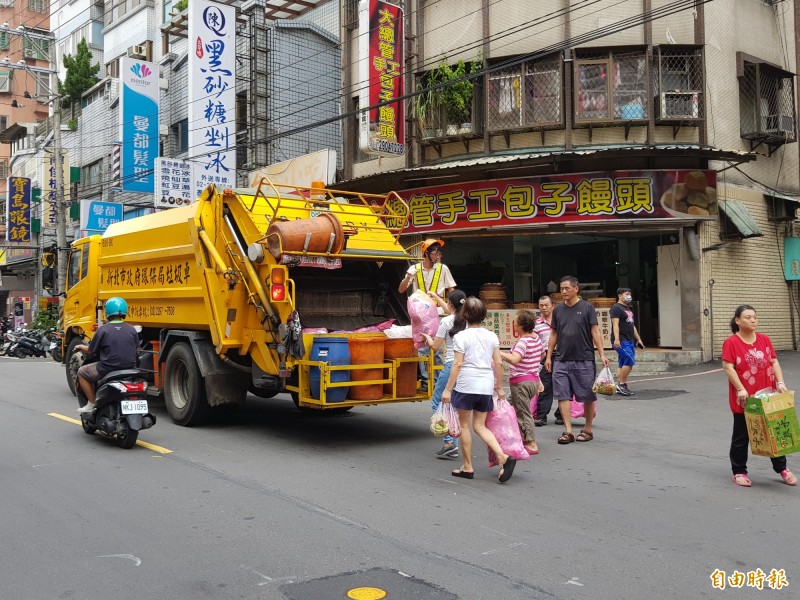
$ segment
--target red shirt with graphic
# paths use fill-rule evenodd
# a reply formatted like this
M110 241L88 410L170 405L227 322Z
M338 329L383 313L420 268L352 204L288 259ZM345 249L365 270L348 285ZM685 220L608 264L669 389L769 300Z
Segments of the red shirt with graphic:
M736 372L749 397L764 388L776 388L776 379L772 362L777 357L769 337L763 334L756 333L756 341L752 344L746 344L736 333L723 342L722 355L722 360L733 364ZM737 400L736 388L729 381L729 404L733 413L743 413L744 409Z

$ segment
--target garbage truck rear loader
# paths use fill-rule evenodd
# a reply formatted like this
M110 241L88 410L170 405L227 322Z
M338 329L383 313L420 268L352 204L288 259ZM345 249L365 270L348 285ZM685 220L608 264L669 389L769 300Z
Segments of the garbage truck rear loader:
M422 359L416 357L384 358L373 365L333 364L321 357L311 360L313 342L326 339L319 330L336 331L351 344L365 335L356 331L388 322L407 323L405 301L395 290L410 257L397 240L408 216L408 206L394 193L383 195L356 194L327 189L317 182L308 187L274 185L264 178L258 188L220 191L209 185L196 203L113 224L104 233L75 241L70 256L64 316L67 382L73 392L81 355L74 347L91 337L100 321L103 301L117 295L129 303L128 321L142 326L142 336L153 349L151 392L163 393L168 413L178 425L200 425L216 410L227 410L243 402L248 391L265 398L289 390L299 407L343 411L357 405L430 399L430 390L398 393L397 374ZM349 393L342 398L341 388L385 384L379 397ZM372 373L348 384L336 376L343 371Z

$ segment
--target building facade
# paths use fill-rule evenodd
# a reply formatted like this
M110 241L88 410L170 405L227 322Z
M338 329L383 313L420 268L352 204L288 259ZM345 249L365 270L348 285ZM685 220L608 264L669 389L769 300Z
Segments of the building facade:
M793 238L800 190L796 113L798 5L793 2L740 0L689 3L664 0L503 2L410 0L404 3L408 49L405 67L406 153L398 157L364 155L358 148L357 103L345 127L345 186L360 191L397 190L409 205L408 244L431 236L446 240L445 257L460 287L477 296L484 284L502 282L510 306L532 304L568 273L585 283L584 294L600 307L613 300L617 286L633 288L645 344L680 351L695 361L717 358L736 305L754 304L762 318L761 328L780 349L797 348L797 282L784 278L784 238ZM345 70L345 85L354 99L364 82L359 76L357 38L364 32L343 24L343 46L351 68Z

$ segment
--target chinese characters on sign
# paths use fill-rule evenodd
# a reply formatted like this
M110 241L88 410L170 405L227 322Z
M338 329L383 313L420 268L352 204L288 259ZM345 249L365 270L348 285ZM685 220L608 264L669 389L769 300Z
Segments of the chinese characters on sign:
M172 208L190 204L196 199L194 195L192 181L192 164L185 161L158 157L156 161L156 183L155 208Z
M588 221L611 221L621 219L659 219L682 218L694 220L715 217L717 213L716 198L716 174L712 171L652 171L638 172L616 171L524 179L504 179L437 186L408 190L400 194L409 206L409 220L404 233L428 233L515 226ZM690 201L706 204L703 211L692 204L685 214L676 209L675 197L689 198L692 193ZM687 191L687 184L704 189ZM402 205L397 201L396 209L401 211Z
M494 332L498 336L501 349L508 349L512 348L518 338L514 335L512 325L518 311L516 310L488 310L486 319L482 323L482 327ZM604 349L609 349L612 347L610 339L611 322L610 319L610 309L606 308L595 308L603 342ZM531 309L538 317L540 314L538 310Z
M132 267L126 268L114 267L101 270L101 283L105 283L109 288L120 289L135 287L137 288L159 286L181 286L189 284L191 275L190 265L187 261L148 267Z
M155 63L122 57L120 65L122 89L120 104L122 150L121 155L122 166L120 186L123 190L146 193L154 193L154 162L159 150L158 146L159 94L157 67Z
M189 159L195 163L192 199L196 197L211 183L222 189L235 187L236 162L235 149L235 25L236 7L198 0L189 6L189 38L190 42L189 61Z
M755 588L759 590L770 589L779 590L789 585L787 577L784 569L771 569L768 575L758 567L757 569L744 573L734 570L729 577L725 571L717 569L710 575L712 588L722 590L726 589L726 586L732 588L741 588L745 587Z
M46 155L43 159L42 177L43 187L43 203L42 226L45 229L56 229L57 225L57 192L55 168L56 164L55 158L51 156ZM68 190L70 185L70 176L69 161L66 155L61 153L62 175L65 190Z
M31 240L31 182L29 178L11 177L7 179L6 224L6 236L9 243L29 244Z
M80 228L89 234L96 233L102 233L112 224L123 220L124 207L121 203L81 200L81 211Z
M382 103L391 101L404 95L403 63L403 11L399 6L380 0L370 0L362 4L363 8L359 14L359 52L361 88L359 99L361 110L359 125L359 144L362 151L370 154L395 156L404 154L404 107L402 101L376 106Z

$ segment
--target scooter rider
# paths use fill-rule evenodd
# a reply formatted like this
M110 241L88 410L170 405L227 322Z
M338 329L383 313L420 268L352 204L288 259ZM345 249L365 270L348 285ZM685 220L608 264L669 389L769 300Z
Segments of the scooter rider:
M113 297L106 301L104 308L107 322L99 328L89 344L75 346L76 350L97 355L98 361L82 366L77 373L78 383L89 402L83 407L78 409L78 413L91 413L95 408L96 393L95 384L112 371L135 368L138 345L138 333L132 325L124 322L128 309L126 301L118 297Z

